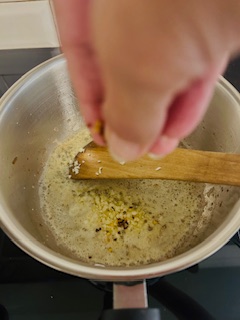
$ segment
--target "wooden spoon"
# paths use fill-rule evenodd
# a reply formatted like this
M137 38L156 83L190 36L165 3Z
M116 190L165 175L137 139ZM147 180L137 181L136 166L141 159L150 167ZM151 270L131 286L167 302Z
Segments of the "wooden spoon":
M240 155L227 153L203 151L178 148L174 152L159 160L154 160L145 156L136 161L121 164L113 160L108 152L107 148L98 146L91 142L75 157L73 165L69 168L69 178L77 179L158 179L177 180L218 184L240 186Z

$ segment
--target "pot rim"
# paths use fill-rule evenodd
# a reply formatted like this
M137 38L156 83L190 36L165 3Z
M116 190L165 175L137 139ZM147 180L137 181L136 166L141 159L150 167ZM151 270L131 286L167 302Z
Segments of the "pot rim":
M115 267L104 267L100 265L92 265L71 259L60 254L45 246L26 231L16 219L12 217L1 194L0 197L0 223L4 232L10 237L15 244L28 254L37 260L53 268L63 272L78 276L97 280L114 281L129 281L162 276L171 273L187 268L205 259L214 253L230 240L230 238L236 233L240 226L240 201L239 199L224 221L211 235L198 245L184 253L168 260L152 264L132 267L119 268ZM57 64L66 64L64 57L60 55L49 60L36 67L30 71L15 83L3 96L0 100L0 120L5 106L12 100L17 93L27 85L27 82L45 72L50 68ZM240 96L236 89L224 78L220 77L217 84L224 90L233 97L240 107Z

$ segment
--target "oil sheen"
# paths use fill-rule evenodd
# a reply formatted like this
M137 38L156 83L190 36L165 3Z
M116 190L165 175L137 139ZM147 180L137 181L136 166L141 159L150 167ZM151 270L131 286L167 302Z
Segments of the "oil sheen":
M214 203L214 194L209 185L193 183L161 180L123 180L119 181L113 180L75 181L69 178L69 165L79 150L92 140L87 129L83 129L72 137L57 146L50 156L41 176L39 192L41 208L41 218L45 227L61 252L68 256L88 263L112 266L133 266L166 260L191 248L200 242L208 224L211 219Z

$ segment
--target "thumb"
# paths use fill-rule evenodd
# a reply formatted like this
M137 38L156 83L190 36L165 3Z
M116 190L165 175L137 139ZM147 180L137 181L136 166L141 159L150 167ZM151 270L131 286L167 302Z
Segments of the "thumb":
M131 161L145 154L151 147L156 140L163 128L166 120L167 108L171 100L170 96L161 96L157 93L136 87L134 88L128 85L111 82L111 84L107 86L106 98L103 107L103 111L105 122L105 136L110 152L115 159L119 161Z

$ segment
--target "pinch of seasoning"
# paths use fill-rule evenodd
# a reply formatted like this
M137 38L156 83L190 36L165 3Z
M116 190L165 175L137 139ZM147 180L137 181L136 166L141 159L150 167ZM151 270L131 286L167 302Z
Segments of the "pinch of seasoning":
M110 252L112 252L113 251L111 247L109 247L108 250Z
M162 168L160 167L158 167L154 170L158 171Z
M102 174L103 167L99 167L98 172L94 173L98 176L101 174Z
M117 222L118 227L124 227L122 228L127 229L129 225L128 221L124 220L125 219L118 218L118 224Z
M76 159L73 163L74 164L70 166L71 169L73 173L77 175L79 173L81 165Z

